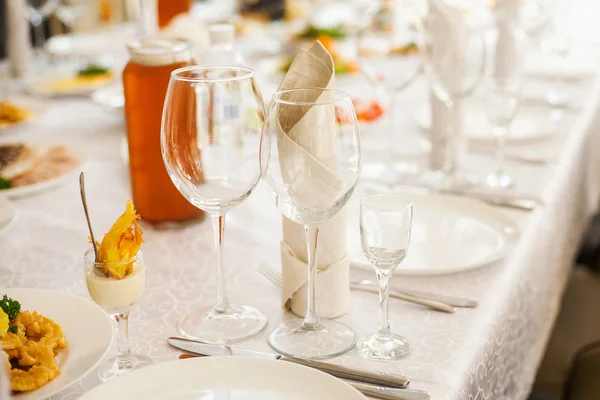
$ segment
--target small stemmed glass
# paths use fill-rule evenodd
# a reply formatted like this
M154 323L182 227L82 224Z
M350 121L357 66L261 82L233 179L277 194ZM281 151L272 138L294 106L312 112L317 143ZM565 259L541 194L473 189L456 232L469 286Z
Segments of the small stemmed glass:
M263 120L264 110L263 101L254 79L254 71L244 67L222 66L192 66L178 69L172 72L163 110L161 138L162 155L168 174L177 188L188 201L210 215L214 234L217 280L217 300L215 306L202 307L185 316L177 325L183 335L203 342L221 344L245 339L258 333L267 325L267 318L258 310L249 306L231 304L227 297L222 255L225 217L226 213L240 204L251 194L260 177L260 171L258 163L260 134L259 130Z
M56 17L70 29L74 29L73 28L76 22L85 12L89 8L91 4L91 0L62 0L62 4L58 6L55 12Z
M119 262L107 263L95 261L96 254L94 249L89 249L85 254L84 270L88 291L94 302L108 313L115 322L115 330L117 334L117 356L103 361L98 367L98 376L103 381L107 381L129 371L144 367L154 363L151 359L143 355L133 354L130 347L129 332L129 316L132 308L143 294L146 283L146 273L141 251L130 259ZM107 277L103 271L111 268L119 270L129 270L130 274L122 279Z
M382 0L374 10L369 10L369 17L365 26L360 30L357 43L359 68L376 89L378 96L383 99L386 105L386 116L387 122L384 154L375 154L376 161L363 159L363 178L388 185L404 183L418 172L416 164L398 159L397 122L395 105L400 93L410 85L422 71L423 61L422 51L424 40L422 17L413 0Z
M27 17L33 28L33 43L34 47L40 47L44 42L45 38L43 22L47 17L53 13L60 4L60 0L27 0Z
M317 88L280 91L274 94L265 122L261 138L260 166L263 178L270 187L274 201L285 217L304 226L308 257L308 285L307 310L304 320L286 321L269 335L268 342L272 349L283 355L302 358L321 359L340 355L354 346L356 338L354 332L348 327L334 320L320 320L317 313L315 284L317 268L317 250L320 225L334 217L349 200L360 175L360 143L356 115L349 95L341 91Z
M357 350L360 355L367 358L379 360L396 359L405 355L410 351L411 345L409 340L401 336L391 333L388 312L389 286L393 272L406 257L410 240L413 208L411 200L405 196L394 194L372 194L362 198L360 206L360 234L363 253L376 270L379 292L379 324L377 332L358 341Z

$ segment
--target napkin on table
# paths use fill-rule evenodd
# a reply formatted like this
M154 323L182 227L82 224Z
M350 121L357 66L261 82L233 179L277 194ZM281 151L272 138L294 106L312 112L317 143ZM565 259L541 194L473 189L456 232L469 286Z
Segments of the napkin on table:
M278 138L278 146L280 154L280 166L283 178L295 195L305 203L316 205L322 202L329 202L343 184L334 171L337 164L335 118L334 105L300 109L296 107L290 107L289 112L281 114L279 121L281 132ZM319 225L319 237L317 255L318 272L316 281L317 311L319 316L327 318L337 317L347 312L350 306L349 271L349 262L347 256L346 229L346 212L342 209L335 217ZM303 225L294 222L283 216L283 237L281 244L282 278L282 306L301 316L305 315L307 302L307 280L308 272L306 239ZM307 88L332 88L334 84L334 64L331 56L319 41L307 49L301 49L281 84L279 90ZM315 145L314 140L306 134L319 125L320 131L319 143ZM310 175L301 172L305 168L311 169ZM304 150L308 145L310 140L310 154ZM301 100L311 101L318 100L306 98ZM327 92L320 95L327 96Z

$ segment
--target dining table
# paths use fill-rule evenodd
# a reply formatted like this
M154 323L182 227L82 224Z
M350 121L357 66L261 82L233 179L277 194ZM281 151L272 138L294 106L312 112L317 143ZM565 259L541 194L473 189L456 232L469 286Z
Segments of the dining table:
M537 198L540 204L532 211L495 207L515 221L521 233L519 245L505 258L470 271L434 276L394 276L392 286L475 299L478 308L459 308L452 315L394 299L390 301L391 329L412 340L412 352L398 360L381 362L363 359L353 350L328 362L385 373L403 374L410 378L410 387L427 391L433 399L463 400L484 399L527 399L561 304L561 300L581 238L590 217L597 211L600 199L600 81L594 74L572 84L576 106L559 113L544 105L531 106L552 120L553 134L545 138L509 146L509 152L544 156L548 162L532 164L506 159L506 168L517 180L513 192ZM174 360L182 353L165 342L168 336L178 336L176 321L199 304L212 304L216 289L211 221L206 220L175 227L155 226L142 222L145 242L142 247L147 273L147 286L131 317L129 330L133 351L150 357L157 363ZM84 254L90 247L87 227L80 197L77 174L73 174L60 186L38 193L13 199L19 219L0 239L0 288L25 287L53 289L88 298L85 281ZM83 157L89 211L96 235L101 237L124 209L131 196L128 164L124 152L126 129L122 110L108 110L83 97L35 99L44 106L32 122L0 132L0 143L20 141L49 144L68 144ZM268 353L267 334L285 318L299 318L281 308L280 289L258 271L262 264L280 268L281 215L271 200L267 184L260 182L250 197L226 216L225 273L230 300L258 308L270 319L266 331L234 346ZM426 78L420 77L401 95L397 105L396 143L401 150L405 142L426 143L426 134L415 124L414 115L426 104L429 94ZM350 311L338 319L351 327L361 337L373 331L377 324L377 295L353 290ZM85 378L51 399L74 399L101 383L94 370ZM339 79L337 86L355 96L377 96L365 78ZM466 167L481 174L492 171L494 157L473 151L466 160ZM274 77L259 74L258 84L265 98L277 87ZM380 134L376 125L365 127L361 134L364 143L376 143ZM352 278L374 278L374 272L351 267ZM412 156L426 167L428 158L426 144ZM531 91L539 94L546 82L531 76ZM361 181L357 193L369 185Z

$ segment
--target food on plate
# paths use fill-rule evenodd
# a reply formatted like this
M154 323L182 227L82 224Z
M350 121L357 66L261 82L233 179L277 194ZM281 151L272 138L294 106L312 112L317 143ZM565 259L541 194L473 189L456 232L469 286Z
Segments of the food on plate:
M109 313L117 313L129 309L141 296L145 287L145 270L141 259L137 258L143 239L142 231L137 222L140 217L136 212L132 202L128 201L125 212L118 218L109 231L98 245L98 258L99 268L94 267L89 270L86 277L86 282L90 295L95 302Z
M391 54L400 55L405 55L405 56L418 54L419 53L419 49L416 43L412 42L405 45L393 48L391 52Z
M357 73L359 70L358 64L353 60L343 57L338 48L335 39L330 36L320 36L316 38L318 39L331 55L334 62L334 66L335 74L339 75ZM285 62L280 65L279 70L284 73L288 71L293 61L294 56L290 56Z
M12 103L5 101L0 101L0 128L11 125L26 121L31 118L33 114L30 110L18 106Z
M72 76L68 76L60 79L41 82L39 88L43 93L52 94L57 94L80 90L92 90L100 87L112 81L115 75L107 68L101 65L95 64L88 64L87 66L79 70Z
M61 326L51 319L40 314L35 311L23 311L19 302L4 295L0 303L0 342L7 367L10 371L11 390L18 392L30 391L41 387L58 376L61 372L56 360L59 350L65 349L67 345Z
M76 166L80 164L80 160L71 149L64 146L52 146L48 147L40 146L34 146L21 143L8 144L0 145L0 190L29 185L49 180L62 175L70 171Z
M336 39L343 39L347 36L343 25L339 25L334 27L317 27L313 25L309 25L295 37L305 39L318 39L326 37Z
M377 100L365 101L355 99L351 99L353 104L358 122L368 123L376 121L384 115L385 111L383 107ZM345 124L352 123L352 118L345 116L340 112L338 112L338 123Z

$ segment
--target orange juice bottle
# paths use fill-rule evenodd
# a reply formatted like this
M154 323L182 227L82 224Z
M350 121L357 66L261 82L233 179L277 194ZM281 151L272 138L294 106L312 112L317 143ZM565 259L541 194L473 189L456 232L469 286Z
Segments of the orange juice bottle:
M136 41L128 45L130 60L123 71L123 82L125 101L125 110L133 201L142 219L153 223L178 222L203 217L204 213L186 200L175 187L167 173L162 157L160 140L162 112L171 72L176 69L191 64L190 45L185 41L174 39L161 39L149 38ZM191 97L185 101L195 102L195 98ZM195 114L189 118L196 118Z
M193 0L157 0L158 24L159 28L162 28L168 25L171 20L176 16L180 14L189 12Z

